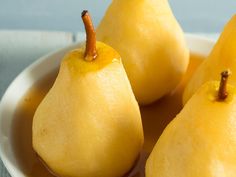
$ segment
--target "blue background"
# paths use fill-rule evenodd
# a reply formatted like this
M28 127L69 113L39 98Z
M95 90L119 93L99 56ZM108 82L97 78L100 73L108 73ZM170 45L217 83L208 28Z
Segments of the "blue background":
M80 18L80 14L83 9L88 9L92 14L95 25L100 21L105 11L111 0L0 0L0 29L26 29L49 30L69 31L74 32L83 30ZM236 13L236 0L169 0L170 4L178 20L186 32L220 32L223 26L234 13Z

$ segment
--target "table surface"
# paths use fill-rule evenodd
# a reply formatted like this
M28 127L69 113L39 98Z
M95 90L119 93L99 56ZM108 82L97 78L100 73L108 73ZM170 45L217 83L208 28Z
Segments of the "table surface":
M71 44L75 42L80 39L84 38L84 35L80 33L74 34L66 32L51 32L29 31L0 31L0 98L1 98L8 86L17 75L27 66L36 60L40 57L52 51L54 51L63 47ZM0 161L0 177L10 177L1 160ZM217 40L218 34L207 33L203 34L204 33L197 35L205 36L212 39Z

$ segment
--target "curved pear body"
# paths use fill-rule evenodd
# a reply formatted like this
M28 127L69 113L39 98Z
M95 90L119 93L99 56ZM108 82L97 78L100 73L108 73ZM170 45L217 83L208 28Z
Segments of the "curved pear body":
M218 101L217 98L219 82L208 82L199 89L187 103L180 113L166 128L156 144L146 164L146 177L224 177L230 177L235 176L236 172L236 95L236 91L234 87L228 85L228 98L224 101Z
M236 32L235 34L236 28L236 15L232 17L232 18L225 27L220 37L207 59L201 64L192 77L186 87L184 91L183 98L183 103L185 104L191 97L201 85L208 81L217 80L218 78L218 72L219 74L222 70L229 69L232 73L232 75L229 80L229 84L236 85L236 72Z
M153 102L160 98L174 89L180 81L187 68L189 60L189 51L186 45L183 33L170 8L167 0L113 0L105 15L97 29L97 38L102 41L110 45L120 53L126 71L135 95L140 104L148 104Z
M62 177L119 177L125 174L133 165L141 150L143 142L143 132L139 108L134 96L129 82L119 56L113 49L99 42L97 44L98 57L93 61L89 62L84 60L84 49L77 49L72 51L63 59L58 76L53 86L39 106L34 116L33 123L33 148L42 159L54 173Z

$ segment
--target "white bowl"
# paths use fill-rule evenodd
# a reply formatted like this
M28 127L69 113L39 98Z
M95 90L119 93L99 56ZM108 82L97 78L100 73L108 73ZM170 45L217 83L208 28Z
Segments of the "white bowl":
M74 44L58 51L42 57L22 71L15 79L10 85L2 98L0 105L0 156L5 166L11 175L13 177L25 177L26 175L20 170L19 165L14 155L11 138L11 130L13 119L13 115L16 109L17 105L21 99L31 87L33 85L42 78L57 68L58 68L60 61L65 54L65 53L74 48L79 46L81 44ZM186 36L186 40L191 52L199 54L207 57L215 42L206 38L188 34Z

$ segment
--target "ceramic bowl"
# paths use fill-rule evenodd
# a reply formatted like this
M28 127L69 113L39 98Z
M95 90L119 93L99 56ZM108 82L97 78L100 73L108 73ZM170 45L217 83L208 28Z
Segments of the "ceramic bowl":
M60 61L65 54L67 52L72 49L81 45L81 43L77 43L60 50L47 55L42 57L32 64L23 70L15 79L10 85L6 91L0 103L0 156L5 166L11 175L13 177L25 177L26 175L21 171L18 163L14 155L11 138L11 129L13 120L13 116L16 109L17 105L21 99L31 87L33 85L42 78L57 68L58 68ZM199 54L207 57L215 42L206 38L188 34L186 36L186 40L191 52Z

